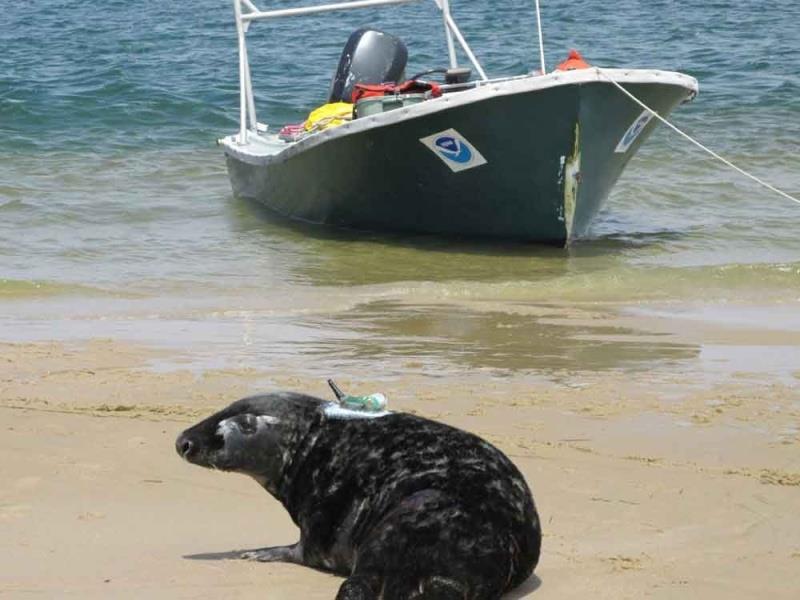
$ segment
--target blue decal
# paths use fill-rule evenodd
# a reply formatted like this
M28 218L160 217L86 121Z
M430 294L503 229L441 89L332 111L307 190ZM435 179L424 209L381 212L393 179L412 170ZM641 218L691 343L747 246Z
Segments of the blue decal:
M627 135L623 139L622 143L627 146L631 144L638 136L643 128L648 123L649 119L645 117L640 117L639 119L629 131Z
M457 131L453 128L438 132L419 139L419 141L435 154L452 172L457 173L487 164L487 160L481 155L480 151L476 148Z
M469 148L458 140L451 136L441 136L434 141L435 145L442 156L457 163L468 163L472 158L472 153Z
M642 133L653 117L653 114L646 109L631 125L622 137L615 149L615 153L625 153Z

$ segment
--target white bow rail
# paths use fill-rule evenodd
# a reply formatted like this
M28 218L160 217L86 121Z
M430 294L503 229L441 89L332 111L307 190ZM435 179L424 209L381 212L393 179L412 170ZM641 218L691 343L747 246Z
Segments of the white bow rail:
M258 20L266 20L328 12L418 2L422 0L355 0L321 5L262 11L250 0L233 0L238 39L239 53L240 104L240 131L238 140L239 144L246 144L248 139L248 121L250 131L257 135L257 122L246 43L246 34L251 22ZM459 29L450 12L450 0L433 0L442 13L451 69L458 66L454 38L459 44L483 81L487 81L488 77ZM540 31L540 43L542 69L544 73L544 62Z

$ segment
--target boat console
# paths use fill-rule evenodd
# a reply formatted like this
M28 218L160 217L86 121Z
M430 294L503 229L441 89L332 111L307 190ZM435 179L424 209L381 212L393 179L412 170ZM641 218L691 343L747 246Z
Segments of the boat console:
M342 52L338 67L332 82L328 102L328 106L340 103L353 103L352 118L359 118L421 102L430 98L439 96L445 91L459 91L470 87L471 68L436 68L423 71L406 80L405 70L408 58L407 48L400 38L378 30L363 28L351 34ZM424 80L423 77L438 75L444 78L444 86Z

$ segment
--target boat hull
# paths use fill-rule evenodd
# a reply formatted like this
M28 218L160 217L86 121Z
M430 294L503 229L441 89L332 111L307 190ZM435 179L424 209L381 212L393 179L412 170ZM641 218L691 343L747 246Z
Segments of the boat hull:
M437 110L419 111L414 107L364 119L364 124L286 151L260 156L226 147L228 169L235 196L257 200L288 218L358 229L501 238L560 245L585 234L628 161L655 127L655 120L634 127L643 110L607 81L586 81L526 90L484 94L459 102L440 102ZM624 84L626 88L664 116L692 92L682 85L649 82ZM630 143L622 152L618 150L627 133Z

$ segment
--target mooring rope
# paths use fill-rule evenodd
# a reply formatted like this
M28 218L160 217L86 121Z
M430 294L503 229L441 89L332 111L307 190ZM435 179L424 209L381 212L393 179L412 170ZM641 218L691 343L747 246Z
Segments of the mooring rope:
M693 138L668 121L626 89L621 84L605 73L603 69L596 67L595 69L600 76L611 83L632 100L674 131L710 155L736 171L768 189L800 205L800 199L785 192L742 169Z

